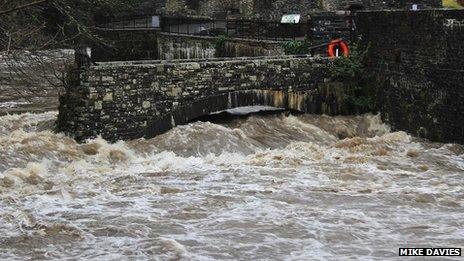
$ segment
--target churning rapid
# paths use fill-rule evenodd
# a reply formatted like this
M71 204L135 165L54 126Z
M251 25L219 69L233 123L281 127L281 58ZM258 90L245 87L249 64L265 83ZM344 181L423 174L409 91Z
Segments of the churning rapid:
M464 149L461 145L431 143L414 138L403 132L391 132L378 116L336 117L305 115L254 115L218 123L198 122L178 127L156 138L111 144L100 138L79 145L72 139L52 131L57 112L0 116L0 259L88 259L109 260L132 259L190 259L194 260L223 259L288 259L292 260L361 258L382 260L398 256L398 247L463 247L464 241Z

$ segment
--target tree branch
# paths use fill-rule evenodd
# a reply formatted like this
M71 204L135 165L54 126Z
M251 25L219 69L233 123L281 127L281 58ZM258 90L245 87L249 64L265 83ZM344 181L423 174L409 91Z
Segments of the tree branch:
M10 13L27 8L44 3L50 1L48 0L40 0L33 2L19 6L13 8L5 11L1 11L0 14L0 16L3 15Z

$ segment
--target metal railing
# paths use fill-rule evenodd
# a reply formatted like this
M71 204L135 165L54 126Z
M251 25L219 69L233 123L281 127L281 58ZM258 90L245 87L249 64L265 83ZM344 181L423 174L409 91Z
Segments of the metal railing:
M154 16L134 17L123 20L108 20L96 25L95 29L110 31L120 31L155 30L170 34L174 34L204 36L210 36L214 37L222 35L235 38L281 41L296 40L301 40L306 37L311 39L312 42L323 42L335 34L339 35L346 38L350 38L350 30L351 25L347 24L349 17L338 16L329 16L325 15L315 16L310 21L296 24L284 24L273 21L260 21L254 20L232 19L189 18L183 17L168 17L156 15ZM154 17L159 19L156 24L154 21Z
M308 23L292 24L284 24L272 21L262 21L235 19L217 19L199 18L159 17L159 27L154 26L153 21L153 16L135 18L124 20L112 20L103 22L96 25L95 28L101 30L127 31L134 30L159 30L164 33L188 35L207 36L217 36L224 35L229 37L262 40L284 41L288 40L303 39L306 34Z
M95 28L101 30L112 30L116 31L118 30L122 31L127 30L153 30L160 29L160 27L155 25L153 20L156 16L159 20L160 16L157 15L152 15L154 16L149 16L133 18L121 19L116 20L116 19L107 20L99 23L95 25Z
M239 19L223 19L197 20L173 18L162 18L162 32L169 33L190 35L211 36L216 36L223 35L235 38L243 38L261 40L266 40L283 41L304 38L306 33L304 29L307 24L282 24L278 22L268 21L241 20Z

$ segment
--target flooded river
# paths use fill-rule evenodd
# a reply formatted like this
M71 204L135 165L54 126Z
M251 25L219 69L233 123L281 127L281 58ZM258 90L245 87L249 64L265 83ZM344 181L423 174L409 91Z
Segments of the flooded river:
M254 115L215 122L196 122L178 127L153 139L111 143L99 138L79 144L70 138L52 131L57 112L0 116L0 260L44 259L137 260L252 260L256 259L275 260L344 260L349 258L379 260L398 256L398 247L464 247L464 149L461 145L432 143L417 139L403 132L392 132L377 116L337 117L306 115Z

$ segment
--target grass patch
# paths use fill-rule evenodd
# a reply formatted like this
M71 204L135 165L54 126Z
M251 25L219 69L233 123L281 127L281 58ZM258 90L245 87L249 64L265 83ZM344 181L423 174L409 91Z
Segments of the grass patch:
M457 2L457 0L443 0L443 7L447 8L460 9L464 9L464 7Z

